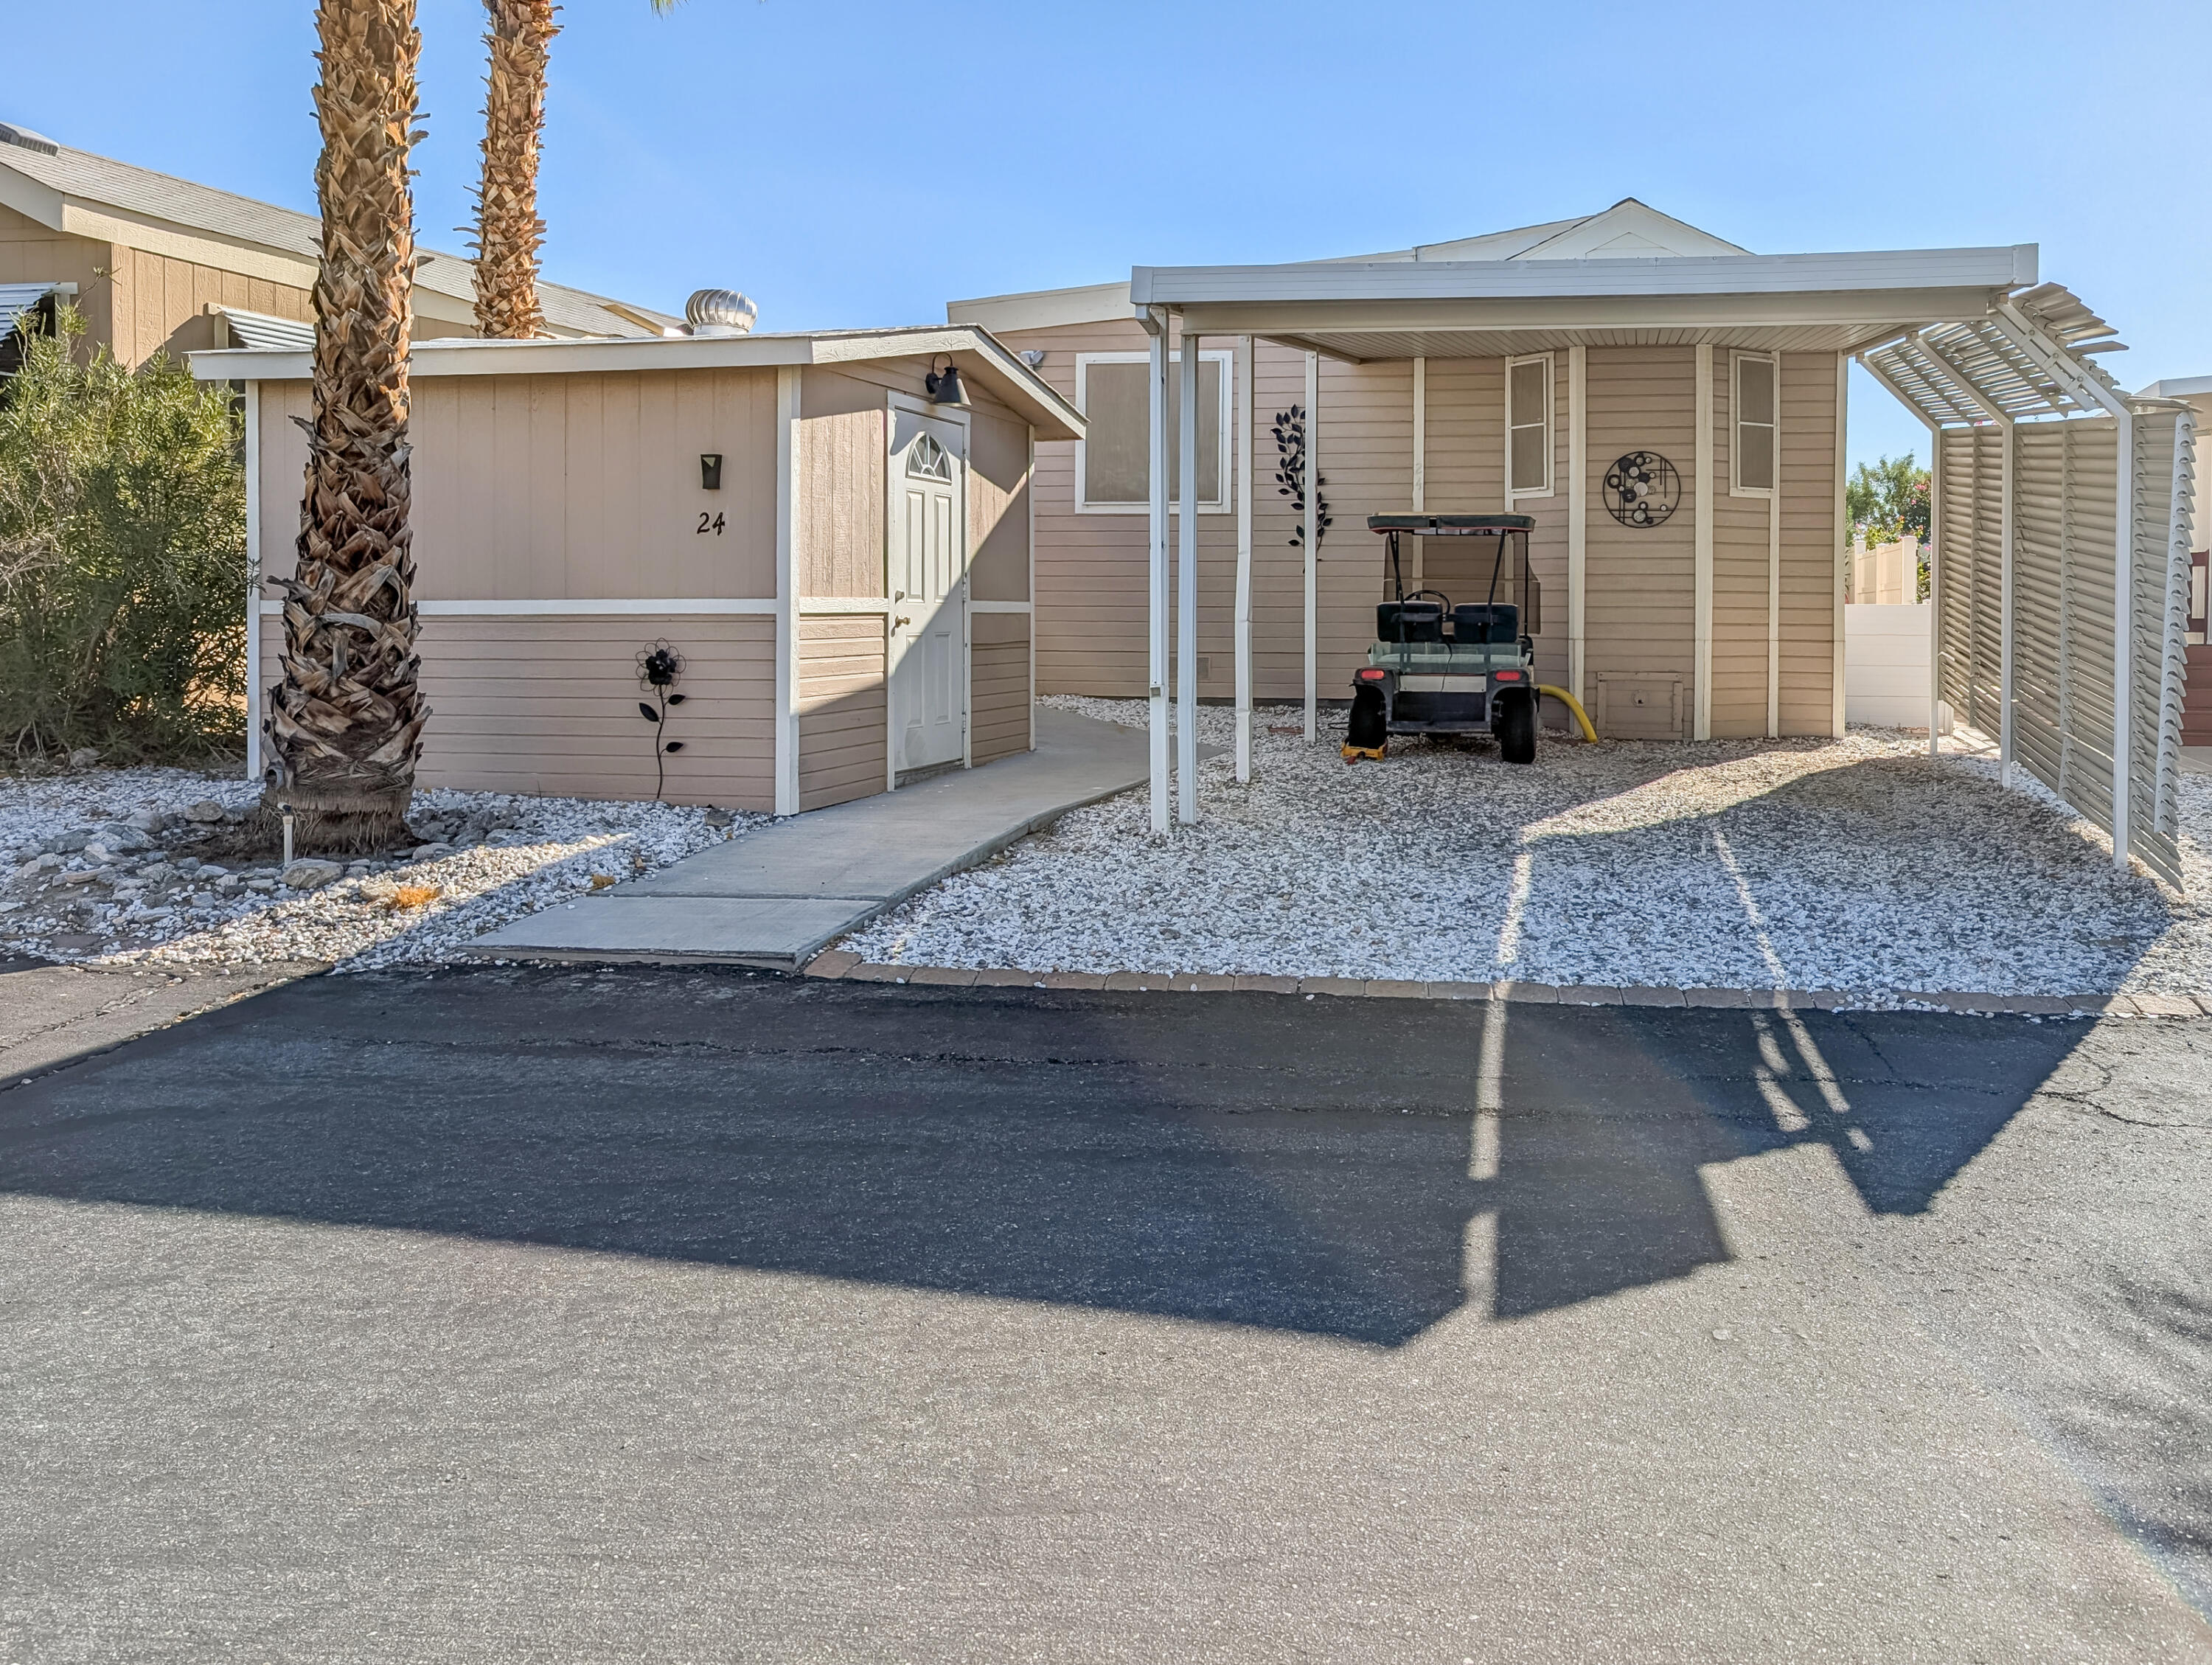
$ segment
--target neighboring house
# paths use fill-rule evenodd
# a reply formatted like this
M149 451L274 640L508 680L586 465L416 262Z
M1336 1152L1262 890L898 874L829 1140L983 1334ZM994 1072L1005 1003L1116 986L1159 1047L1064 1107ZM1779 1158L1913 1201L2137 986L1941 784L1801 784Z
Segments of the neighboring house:
M320 234L317 218L61 145L0 123L0 355L4 355L21 314L49 313L58 298L72 299L86 320L89 339L134 368L165 348L172 355L228 345L288 345L307 339ZM414 300L416 338L476 335L471 261L464 256L424 248L419 254ZM539 290L549 334L558 337L658 335L676 319L545 283Z
M921 774L989 761L1033 744L1028 483L1034 441L1074 439L1080 419L1018 359L980 331L938 325L917 329L563 341L425 340L410 353L411 532L423 691L432 713L417 777L422 785L615 799L665 797L787 815L875 793ZM246 385L250 560L277 585L293 573L310 393L309 351L257 349L193 354L195 375ZM665 641L686 664L665 732L641 717L640 655ZM254 686L278 681L282 599L270 592L248 618ZM259 770L258 710L248 773Z

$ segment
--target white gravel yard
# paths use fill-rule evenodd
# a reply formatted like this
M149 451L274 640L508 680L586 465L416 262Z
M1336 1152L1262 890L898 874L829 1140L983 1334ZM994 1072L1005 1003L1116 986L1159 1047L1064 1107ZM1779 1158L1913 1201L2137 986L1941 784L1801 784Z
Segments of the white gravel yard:
M347 970L451 959L471 939L507 921L659 868L742 833L764 817L687 807L428 790L417 794L409 824L434 842L407 859L351 861L311 889L285 884L275 858L231 860L220 854L227 835L261 795L258 783L172 769L139 768L0 780L0 957L27 955L81 963L233 966L323 962Z
M2188 899L2111 868L2109 844L2034 783L2007 792L1990 758L1960 755L1930 766L1923 735L1860 728L1841 740L1584 744L1547 737L1533 767L1505 766L1492 748L1396 741L1385 761L1346 765L1325 717L1322 744L1304 745L1287 709L1255 714L1254 782L1238 787L1227 755L1201 763L1201 823L1154 840L1141 791L1078 811L980 868L952 877L840 945L878 963L1086 972L1131 971L1850 991L1881 1001L1942 991L2008 994L2212 992L2212 776L2184 777ZM1060 699L1048 702L1134 726L1145 720L1142 702ZM1203 708L1200 739L1228 746L1232 714Z

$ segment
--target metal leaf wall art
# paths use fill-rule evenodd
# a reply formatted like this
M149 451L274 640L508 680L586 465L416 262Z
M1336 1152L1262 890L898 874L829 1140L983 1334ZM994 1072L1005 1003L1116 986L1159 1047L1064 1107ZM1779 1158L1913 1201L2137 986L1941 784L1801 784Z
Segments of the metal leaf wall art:
M1272 430L1279 452L1279 469L1275 476L1279 495L1289 496L1299 518L1287 543L1292 547L1303 547L1305 506L1305 480L1307 471L1306 413L1303 405L1294 404L1286 410L1276 413ZM1332 521L1325 493L1326 476L1315 476L1316 544L1323 541Z

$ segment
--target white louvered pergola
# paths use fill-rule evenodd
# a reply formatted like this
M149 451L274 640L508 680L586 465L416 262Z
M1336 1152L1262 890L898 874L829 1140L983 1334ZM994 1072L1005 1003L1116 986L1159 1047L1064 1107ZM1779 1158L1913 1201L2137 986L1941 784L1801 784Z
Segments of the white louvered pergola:
M2123 349L2112 327L2062 286L2044 283L2002 299L1984 316L1929 324L1858 352L1858 360L1929 428L1934 456L1931 571L1932 703L1948 702L1960 719L1996 737L2005 773L2021 766L2112 836L2116 866L2134 859L2177 888L2182 883L2177 838L2189 566L2192 416L2185 404L2128 396L2095 360L2100 353Z

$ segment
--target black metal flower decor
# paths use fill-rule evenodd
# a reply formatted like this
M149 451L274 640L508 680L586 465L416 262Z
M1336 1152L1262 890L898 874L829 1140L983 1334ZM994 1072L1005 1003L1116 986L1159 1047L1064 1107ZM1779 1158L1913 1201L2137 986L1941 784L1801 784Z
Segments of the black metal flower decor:
M1272 430L1278 447L1279 467L1276 476L1279 495L1290 496L1299 518L1287 543L1293 547L1303 547L1307 461L1305 410L1296 404L1276 415ZM1315 476L1316 544L1323 541L1332 522L1325 495L1322 491L1327 477Z
M654 753L656 763L656 801L659 800L665 790L665 757L682 750L684 742L664 738L668 708L682 703L687 696L673 690L686 664L682 655L663 640L639 652L636 660L640 686L653 694L652 701L639 701L638 709L642 716L654 726Z

